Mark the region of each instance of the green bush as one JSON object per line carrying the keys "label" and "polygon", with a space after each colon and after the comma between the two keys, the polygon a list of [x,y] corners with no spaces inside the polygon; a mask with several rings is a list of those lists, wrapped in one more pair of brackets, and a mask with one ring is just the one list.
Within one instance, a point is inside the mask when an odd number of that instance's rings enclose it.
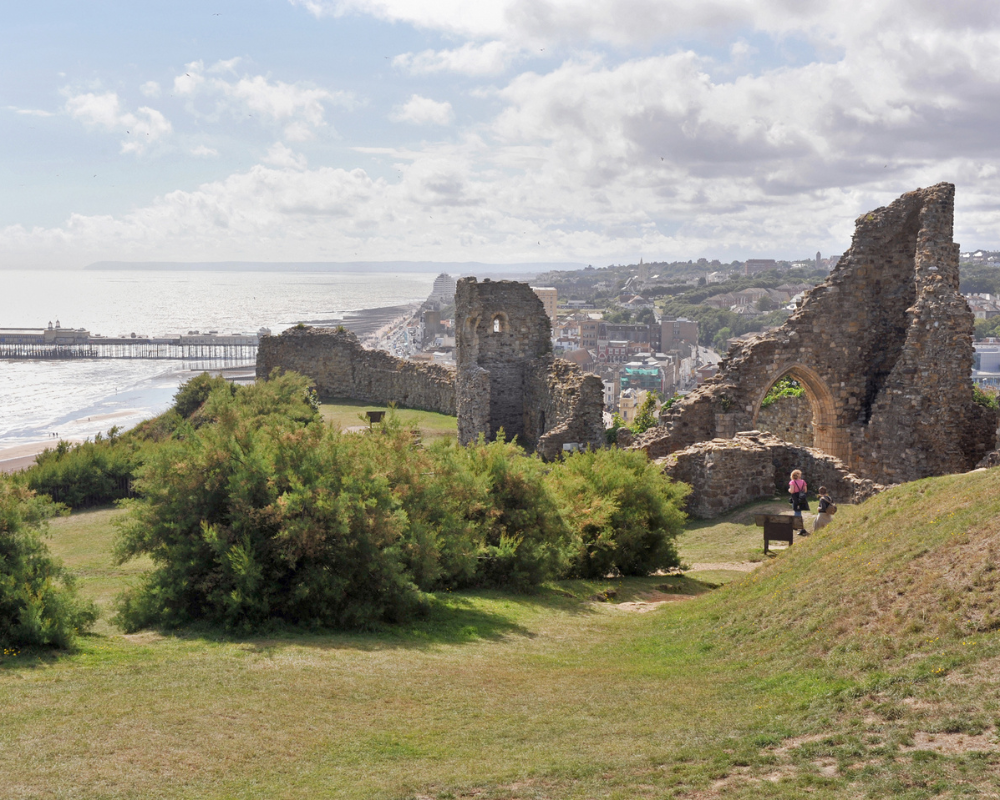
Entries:
{"label": "green bush", "polygon": [[174,409],[182,418],[187,419],[201,408],[213,390],[227,390],[234,394],[237,387],[220,376],[213,377],[204,372],[181,385],[174,397]]}
{"label": "green bush", "polygon": [[47,449],[36,457],[35,464],[25,472],[29,488],[39,493],[48,495],[55,501],[76,508],[104,504],[129,496],[134,472],[139,460],[138,449],[136,443],[123,441],[113,434],[109,440],[99,436],[95,441],[72,445],[61,441],[55,449]]}
{"label": "green bush", "polygon": [[140,584],[118,599],[118,620],[128,631],[148,626],[173,627],[201,621],[236,629],[254,629],[272,623],[357,629],[410,618],[428,609],[430,591],[460,587],[494,587],[522,592],[566,574],[642,573],[677,563],[671,543],[681,492],[663,479],[642,453],[590,454],[549,465],[503,439],[466,446],[444,440],[419,448],[392,412],[375,431],[348,435],[322,423],[310,402],[305,378],[288,374],[235,392],[217,386],[193,415],[203,420],[183,435],[148,448],[137,481],[140,498],[126,502],[115,553],[121,561],[148,553],[155,565]]}
{"label": "green bush", "polygon": [[973,384],[973,401],[986,408],[994,410],[1000,410],[1000,402],[998,402],[998,394],[996,389],[989,389],[985,390],[977,385]]}
{"label": "green bush", "polygon": [[765,408],[785,397],[798,397],[804,395],[804,389],[799,382],[787,375],[774,383],[761,402],[761,408]]}
{"label": "green bush", "polygon": [[647,575],[658,570],[676,567],[680,563],[673,542],[684,525],[683,501],[689,490],[684,484],[672,483],[643,452],[611,448],[570,455],[552,469],[546,479],[559,503],[562,518],[566,520],[576,538],[571,558],[569,574],[576,577],[599,578],[612,574],[627,575]]}
{"label": "green bush", "polygon": [[559,577],[564,570],[570,539],[568,529],[544,480],[547,467],[537,456],[527,456],[514,442],[505,442],[502,436],[495,442],[478,441],[463,448],[454,444],[439,446],[433,454],[442,485],[447,488],[457,513],[465,526],[462,540],[474,545],[477,560],[474,574],[463,582],[457,574],[452,577],[459,584],[504,588],[516,591],[527,591],[545,581]]}
{"label": "green bush", "polygon": [[97,617],[96,607],[90,602],[79,599],[75,594],[72,577],[52,559],[40,536],[47,519],[58,513],[59,507],[46,497],[38,496],[17,479],[0,479],[0,644],[3,648],[42,647],[65,648],[71,646],[76,635],[90,626]]}

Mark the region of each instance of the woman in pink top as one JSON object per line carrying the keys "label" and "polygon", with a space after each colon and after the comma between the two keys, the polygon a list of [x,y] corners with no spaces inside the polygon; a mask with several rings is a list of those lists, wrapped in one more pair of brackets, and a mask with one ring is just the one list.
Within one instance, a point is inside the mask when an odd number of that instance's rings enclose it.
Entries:
{"label": "woman in pink top", "polygon": [[802,510],[809,510],[808,504],[805,497],[807,490],[807,483],[802,478],[802,472],[797,469],[791,472],[788,492],[791,496],[791,501],[794,516],[793,527],[799,529],[801,535],[807,535],[802,518]]}

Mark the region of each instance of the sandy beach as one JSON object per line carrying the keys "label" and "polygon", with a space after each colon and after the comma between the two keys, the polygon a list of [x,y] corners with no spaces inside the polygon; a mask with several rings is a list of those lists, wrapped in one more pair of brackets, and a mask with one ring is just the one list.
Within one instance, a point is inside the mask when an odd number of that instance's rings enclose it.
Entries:
{"label": "sandy beach", "polygon": [[0,473],[8,473],[20,471],[34,465],[35,456],[48,448],[54,448],[59,439],[53,438],[47,441],[26,444],[0,449]]}

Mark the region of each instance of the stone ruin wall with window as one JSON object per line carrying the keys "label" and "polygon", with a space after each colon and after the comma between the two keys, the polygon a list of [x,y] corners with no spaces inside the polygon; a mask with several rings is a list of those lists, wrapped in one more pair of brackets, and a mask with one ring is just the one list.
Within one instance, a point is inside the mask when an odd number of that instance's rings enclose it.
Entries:
{"label": "stone ruin wall with window", "polygon": [[320,398],[328,400],[349,399],[383,406],[393,402],[399,406],[456,415],[455,381],[453,372],[443,366],[405,361],[380,351],[364,349],[355,334],[345,329],[320,328],[307,326],[295,326],[276,336],[263,336],[260,342],[256,366],[257,380],[267,379],[275,368],[301,373],[312,380]]}
{"label": "stone ruin wall with window", "polygon": [[465,445],[482,435],[492,441],[502,429],[508,440],[516,437],[519,443],[548,459],[557,458],[566,444],[597,448],[604,445],[603,386],[598,376],[584,373],[576,364],[552,356],[550,322],[540,299],[527,284],[511,281],[459,279],[456,294],[456,386],[459,441]]}
{"label": "stone ruin wall with window", "polygon": [[761,407],[756,422],[756,429],[768,432],[783,441],[803,447],[812,447],[814,440],[810,403],[806,395],[796,396],[785,396],[777,398],[769,405]]}
{"label": "stone ruin wall with window", "polygon": [[814,448],[841,460],[851,472],[884,485],[972,469],[995,446],[997,414],[974,403],[971,382],[973,317],[959,290],[959,247],[953,240],[954,185],[944,183],[905,194],[891,204],[858,217],[851,247],[825,282],[809,292],[796,312],[779,328],[735,345],[720,365],[720,372],[662,416],[661,424],[635,441],[653,457],[660,457],[715,438],[732,439],[738,431],[757,428],[761,401],[774,382],[788,374],[803,385],[811,409]]}

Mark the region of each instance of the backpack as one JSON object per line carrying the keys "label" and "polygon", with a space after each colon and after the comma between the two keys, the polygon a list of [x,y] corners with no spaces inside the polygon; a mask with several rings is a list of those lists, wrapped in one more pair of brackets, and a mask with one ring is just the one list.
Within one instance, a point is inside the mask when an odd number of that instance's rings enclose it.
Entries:
{"label": "backpack", "polygon": [[837,507],[834,503],[830,503],[827,508],[826,513],[832,516],[837,512]]}

